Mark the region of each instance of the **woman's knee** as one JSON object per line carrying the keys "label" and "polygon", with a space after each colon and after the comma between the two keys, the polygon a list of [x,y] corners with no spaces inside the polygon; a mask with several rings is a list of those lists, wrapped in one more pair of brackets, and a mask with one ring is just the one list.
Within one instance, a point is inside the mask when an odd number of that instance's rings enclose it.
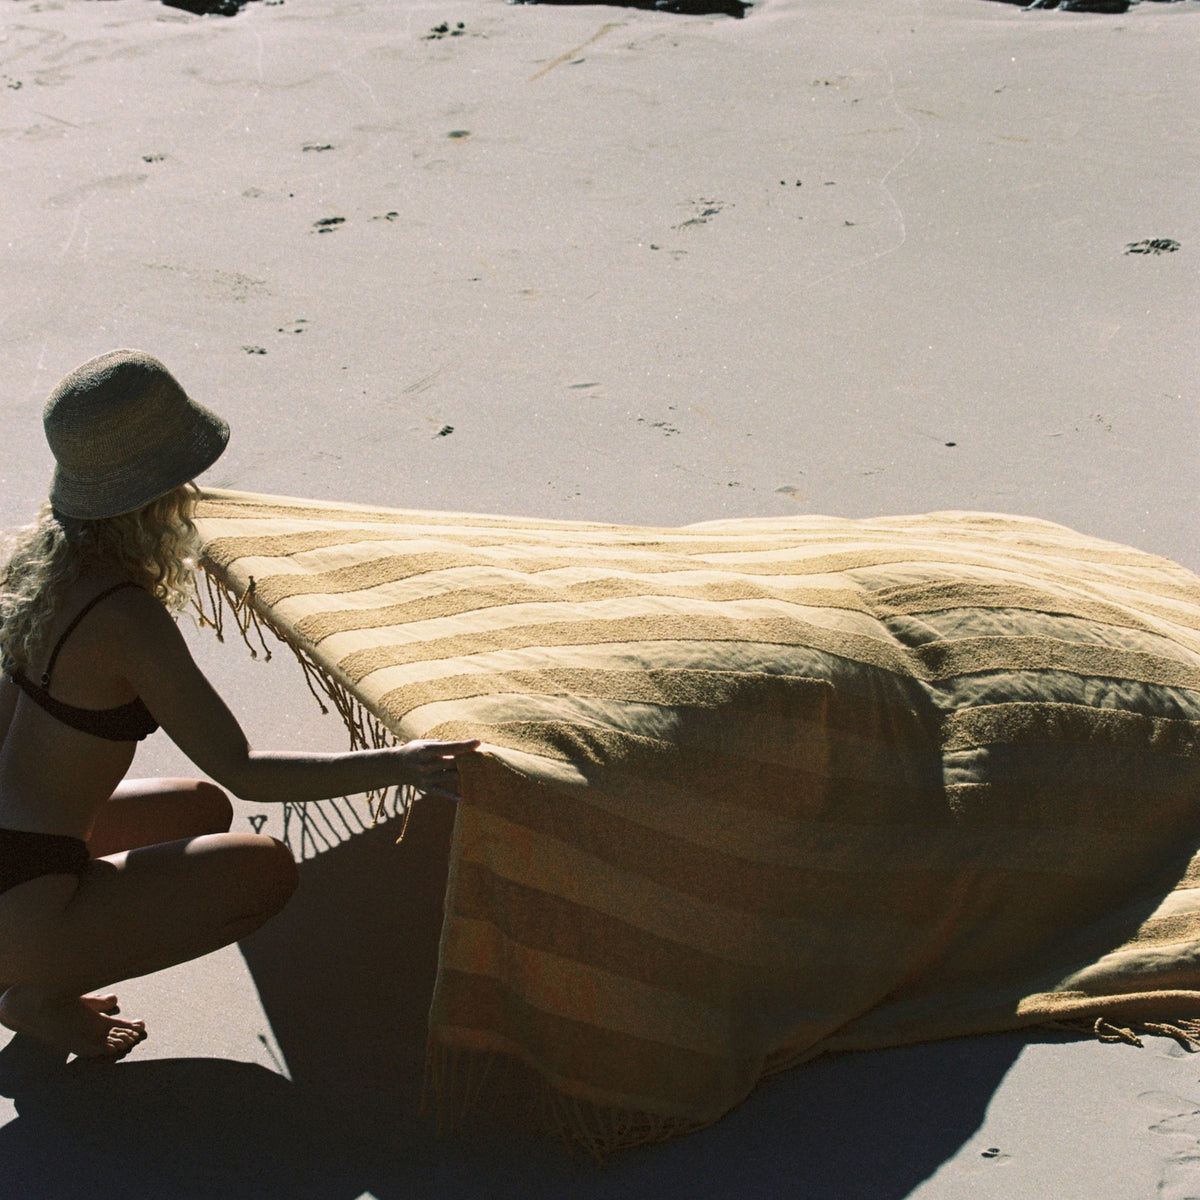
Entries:
{"label": "woman's knee", "polygon": [[232,804],[226,792],[218,786],[207,781],[197,780],[192,783],[193,801],[198,818],[209,832],[224,832],[230,829],[233,819],[233,809]]}
{"label": "woman's knee", "polygon": [[290,849],[278,839],[261,835],[254,835],[261,847],[259,853],[258,880],[265,907],[272,916],[284,907],[298,886],[299,878],[297,865]]}
{"label": "woman's knee", "polygon": [[[191,884],[213,898],[213,903],[232,919],[249,923],[247,928],[254,928],[281,911],[298,885],[298,871],[291,851],[281,842],[270,836],[239,832],[217,834],[191,840],[182,851],[191,864]],[[171,853],[171,847],[162,847],[163,852]]]}

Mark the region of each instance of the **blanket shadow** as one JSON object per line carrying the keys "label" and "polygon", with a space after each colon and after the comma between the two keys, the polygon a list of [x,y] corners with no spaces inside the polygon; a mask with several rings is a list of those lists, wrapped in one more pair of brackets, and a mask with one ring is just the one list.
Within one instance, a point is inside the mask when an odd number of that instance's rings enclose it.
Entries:
{"label": "blanket shadow", "polygon": [[241,946],[285,1060],[291,1080],[256,1065],[217,1059],[133,1060],[107,1066],[64,1062],[17,1037],[0,1054],[0,1091],[15,1097],[18,1117],[0,1129],[0,1160],[27,1200],[150,1196],[346,1200],[446,1200],[446,1196],[486,1196],[491,1200],[611,1200],[650,1193],[693,1200],[802,1194],[811,1200],[900,1200],[959,1150],[980,1125],[990,1098],[1026,1042],[1020,1035],[977,1038],[827,1059],[770,1080],[716,1126],[686,1138],[617,1156],[604,1167],[568,1158],[558,1145],[487,1125],[442,1138],[419,1114],[425,1030],[436,962],[453,807],[427,800],[419,806],[402,846],[394,846],[395,824],[365,832],[301,864],[301,887],[285,913]]}
{"label": "blanket shadow", "polygon": [[[274,1033],[297,1084],[310,1088],[339,1113],[341,1126],[355,1130],[361,1186],[378,1200],[453,1194],[508,1198],[602,1198],[656,1193],[670,1197],[775,1197],[801,1189],[810,1200],[899,1199],[938,1169],[978,1128],[993,1093],[1026,1042],[1020,1035],[979,1038],[829,1059],[773,1079],[717,1125],[690,1137],[616,1157],[603,1167],[569,1159],[557,1144],[479,1123],[467,1134],[438,1137],[431,1120],[419,1116],[426,1022],[436,967],[453,806],[427,800],[418,805],[402,845],[394,845],[394,823],[356,837],[301,864],[302,887],[283,915],[242,946]],[[341,1032],[329,1036],[330,991],[338,993]]]}

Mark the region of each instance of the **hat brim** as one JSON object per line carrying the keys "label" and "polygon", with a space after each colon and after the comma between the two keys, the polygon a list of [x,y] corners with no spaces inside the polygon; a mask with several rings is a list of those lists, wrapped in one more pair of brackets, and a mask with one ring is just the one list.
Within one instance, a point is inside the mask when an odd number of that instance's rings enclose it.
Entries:
{"label": "hat brim", "polygon": [[196,416],[189,441],[183,445],[175,442],[170,456],[165,455],[145,466],[138,478],[131,480],[122,475],[106,480],[78,480],[59,467],[55,468],[49,498],[53,510],[60,515],[85,520],[97,520],[123,515],[137,510],[200,475],[217,461],[227,446],[231,430],[225,421],[193,402]]}

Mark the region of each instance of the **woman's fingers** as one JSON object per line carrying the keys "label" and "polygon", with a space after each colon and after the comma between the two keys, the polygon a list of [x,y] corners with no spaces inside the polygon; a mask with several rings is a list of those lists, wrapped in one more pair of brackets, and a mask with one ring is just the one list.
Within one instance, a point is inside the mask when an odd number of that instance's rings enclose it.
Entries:
{"label": "woman's fingers", "polygon": [[457,741],[418,740],[406,744],[404,748],[412,765],[414,777],[409,782],[420,791],[459,798],[457,757],[475,752],[481,743],[476,739]]}

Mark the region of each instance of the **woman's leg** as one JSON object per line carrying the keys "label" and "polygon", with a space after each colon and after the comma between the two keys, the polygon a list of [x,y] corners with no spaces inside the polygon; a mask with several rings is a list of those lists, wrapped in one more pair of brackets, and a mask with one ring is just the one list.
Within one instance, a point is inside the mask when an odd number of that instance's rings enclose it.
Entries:
{"label": "woman's leg", "polygon": [[206,781],[186,779],[138,779],[123,781],[98,813],[88,840],[89,851],[94,859],[149,845],[227,831],[232,821],[233,812],[228,797],[219,787]]}
{"label": "woman's leg", "polygon": [[[219,787],[200,779],[128,779],[120,784],[109,801],[98,814],[87,843],[92,857],[97,858],[144,846],[227,831],[232,821],[232,807],[226,795]],[[114,1016],[119,1010],[116,995],[108,993],[81,997],[82,1004],[98,1013]],[[140,1029],[140,1023],[112,1022],[114,1033],[119,1033],[124,1023]],[[0,996],[6,990],[0,984]]]}
{"label": "woman's leg", "polygon": [[80,1055],[121,1056],[144,1035],[141,1025],[104,1013],[113,997],[85,997],[87,991],[196,958],[246,936],[282,908],[296,886],[297,872],[290,851],[274,839],[256,835],[221,833],[154,845],[94,861],[78,881],[69,876],[47,876],[21,885],[0,896],[0,979],[13,982],[0,998],[0,1023]]}

